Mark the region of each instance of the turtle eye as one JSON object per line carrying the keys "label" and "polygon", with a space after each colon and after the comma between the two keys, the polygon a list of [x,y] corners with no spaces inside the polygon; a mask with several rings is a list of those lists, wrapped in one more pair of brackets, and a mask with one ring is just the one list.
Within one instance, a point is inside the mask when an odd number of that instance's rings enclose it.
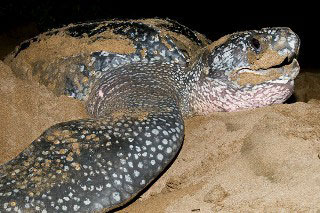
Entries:
{"label": "turtle eye", "polygon": [[253,48],[259,51],[261,46],[259,40],[255,38],[252,38],[250,41],[251,44]]}

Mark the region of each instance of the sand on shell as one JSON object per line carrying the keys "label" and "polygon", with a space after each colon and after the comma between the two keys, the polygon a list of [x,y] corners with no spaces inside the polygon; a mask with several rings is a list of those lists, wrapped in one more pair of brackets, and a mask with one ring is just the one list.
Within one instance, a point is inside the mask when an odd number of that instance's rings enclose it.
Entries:
{"label": "sand on shell", "polygon": [[[296,211],[320,211],[320,161],[319,157],[320,149],[320,101],[311,99],[308,103],[298,102],[294,104],[285,104],[238,112],[224,113],[215,113],[206,117],[196,117],[186,120],[186,131],[184,145],[177,159],[162,177],[145,193],[135,202],[120,212],[230,212],[265,211],[263,212]],[[83,103],[79,101],[63,96],[58,97],[44,86],[32,81],[17,79],[12,73],[9,67],[0,62],[0,147],[0,164],[14,157],[26,147],[46,129],[52,125],[60,122],[87,117]],[[301,86],[308,77],[302,76],[299,81]],[[313,96],[308,95],[297,100],[308,100]],[[299,91],[299,94],[306,94],[311,91],[306,86],[307,92]]]}

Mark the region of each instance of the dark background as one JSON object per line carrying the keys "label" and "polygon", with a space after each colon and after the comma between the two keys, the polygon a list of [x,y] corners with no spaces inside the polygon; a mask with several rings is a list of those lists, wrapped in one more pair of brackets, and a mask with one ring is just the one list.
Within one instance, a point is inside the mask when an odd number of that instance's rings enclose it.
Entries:
{"label": "dark background", "polygon": [[[223,35],[237,31],[256,29],[269,26],[285,26],[289,27],[298,34],[302,41],[300,50],[299,61],[302,69],[309,68],[316,70],[320,68],[319,56],[320,46],[320,37],[317,30],[320,25],[320,7],[316,5],[303,6],[304,2],[299,1],[299,4],[294,1],[289,2],[265,1],[242,2],[224,1],[217,3],[213,1],[187,1],[179,2],[151,1],[146,2],[140,1],[113,1],[103,0],[81,1],[80,0],[68,1],[31,0],[22,2],[18,1],[1,0],[0,12],[0,48],[4,47],[10,50],[24,39],[29,38],[49,29],[59,27],[66,24],[93,20],[119,18],[149,18],[156,17],[173,19],[184,25],[205,35],[212,40],[216,40]],[[28,30],[23,30],[25,26],[31,25]]]}

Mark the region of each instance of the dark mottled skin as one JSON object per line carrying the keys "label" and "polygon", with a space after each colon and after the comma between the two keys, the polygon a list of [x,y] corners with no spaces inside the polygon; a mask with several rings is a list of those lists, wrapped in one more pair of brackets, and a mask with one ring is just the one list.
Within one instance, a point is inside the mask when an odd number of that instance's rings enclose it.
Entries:
{"label": "dark mottled skin", "polygon": [[[103,52],[96,52],[91,55],[95,72],[91,75],[85,64],[78,64],[80,74],[90,77],[86,90],[74,86],[74,78],[66,78],[65,94],[86,101],[87,111],[93,118],[56,124],[48,129],[25,150],[15,158],[0,167],[0,212],[29,212],[101,212],[110,210],[123,205],[132,199],[163,171],[179,151],[183,140],[184,132],[183,118],[197,114],[205,114],[215,111],[232,111],[263,106],[283,102],[291,95],[293,87],[293,81],[300,68],[295,58],[299,50],[300,40],[289,28],[273,28],[235,33],[225,37],[221,41],[203,48],[189,65],[189,58],[172,42],[170,50],[161,41],[172,41],[167,37],[159,34],[155,27],[144,23],[120,22],[114,21],[98,28],[97,23],[75,26],[67,30],[71,36],[80,37],[85,31],[89,36],[105,30],[116,30],[118,34],[129,36],[135,43],[136,53],[129,55]],[[161,27],[184,35],[197,45],[202,45],[194,32],[175,22],[168,21],[171,25]],[[243,78],[243,74],[253,74],[264,80],[259,82]],[[140,48],[146,48],[148,53],[143,56],[139,54]],[[16,55],[26,50],[18,49]],[[259,59],[268,59],[263,64]],[[28,46],[23,44],[21,48]]]}

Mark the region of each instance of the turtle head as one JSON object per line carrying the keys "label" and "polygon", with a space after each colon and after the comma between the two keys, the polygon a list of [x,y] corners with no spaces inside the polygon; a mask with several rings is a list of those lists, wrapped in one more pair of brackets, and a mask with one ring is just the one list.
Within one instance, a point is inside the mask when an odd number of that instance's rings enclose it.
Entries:
{"label": "turtle head", "polygon": [[283,102],[289,98],[293,92],[294,80],[298,73],[300,68],[296,58],[299,52],[300,40],[298,36],[289,28],[264,28],[260,30],[255,30],[235,33],[223,37],[206,48],[200,60],[204,67],[199,81],[192,95],[192,105],[194,113],[205,114],[214,111],[235,111],[247,108],[254,108]]}

